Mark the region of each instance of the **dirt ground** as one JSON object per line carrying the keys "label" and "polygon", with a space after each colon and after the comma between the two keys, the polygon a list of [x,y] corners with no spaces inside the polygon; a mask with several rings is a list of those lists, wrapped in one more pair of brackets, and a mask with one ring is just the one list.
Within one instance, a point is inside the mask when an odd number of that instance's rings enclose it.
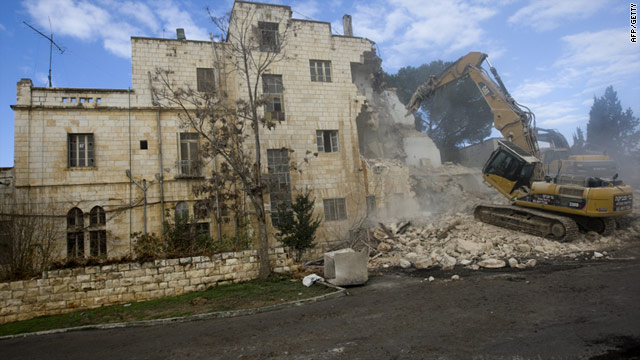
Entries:
{"label": "dirt ground", "polygon": [[[0,351],[6,359],[107,359],[118,358],[141,359],[472,359],[603,359],[640,358],[640,241],[620,250],[611,250],[608,259],[541,259],[535,268],[523,270],[506,268],[495,270],[404,270],[393,268],[374,273],[366,285],[349,289],[352,296],[272,312],[233,318],[208,320],[160,326],[75,332],[0,341]],[[459,275],[461,280],[451,280],[451,275]]]}

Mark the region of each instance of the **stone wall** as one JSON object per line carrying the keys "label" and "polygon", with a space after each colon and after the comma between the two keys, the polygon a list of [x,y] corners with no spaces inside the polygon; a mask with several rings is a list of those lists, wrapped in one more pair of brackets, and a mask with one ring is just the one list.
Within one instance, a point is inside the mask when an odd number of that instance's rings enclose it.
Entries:
{"label": "stone wall", "polygon": [[[41,279],[0,283],[0,324],[33,318],[38,316],[59,314],[109,305],[120,304],[177,295],[193,291],[203,290],[211,286],[257,279],[259,266],[256,249],[246,251],[217,254],[211,257],[203,256],[160,260],[144,263],[130,263],[46,271]],[[273,271],[279,273],[288,273],[293,262],[283,248],[270,249],[270,260]]]}

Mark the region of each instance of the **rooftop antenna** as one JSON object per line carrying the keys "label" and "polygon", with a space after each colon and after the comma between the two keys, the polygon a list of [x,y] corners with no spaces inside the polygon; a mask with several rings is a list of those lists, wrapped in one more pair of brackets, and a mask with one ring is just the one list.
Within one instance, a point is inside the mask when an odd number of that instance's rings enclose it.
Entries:
{"label": "rooftop antenna", "polygon": [[48,36],[43,33],[34,27],[24,21],[23,22],[23,23],[42,36],[49,40],[50,44],[50,50],[49,69],[49,73],[48,77],[49,83],[49,88],[53,87],[52,86],[52,78],[51,74],[52,70],[52,49],[54,44],[56,47],[60,52],[60,54],[64,54],[64,51],[59,45],[54,42],[53,37],[50,18],[47,19],[49,19],[50,31],[50,36]]}

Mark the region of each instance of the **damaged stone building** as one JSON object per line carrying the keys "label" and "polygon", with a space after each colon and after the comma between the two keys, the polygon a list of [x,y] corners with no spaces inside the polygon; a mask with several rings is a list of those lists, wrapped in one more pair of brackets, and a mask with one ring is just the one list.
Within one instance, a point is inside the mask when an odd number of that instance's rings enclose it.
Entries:
{"label": "damaged stone building", "polygon": [[[192,165],[200,161],[201,140],[197,133],[180,125],[177,109],[160,106],[154,101],[152,75],[158,69],[169,69],[177,83],[199,90],[214,87],[233,100],[246,96],[244,79],[230,68],[226,41],[192,41],[180,30],[176,39],[132,37],[132,89],[36,88],[28,78],[17,82],[17,102],[12,107],[15,114],[15,166],[3,171],[9,179],[0,186],[5,202],[47,205],[67,236],[61,242],[60,257],[119,257],[132,252],[131,233],[147,231],[160,234],[166,216],[185,215],[194,218],[200,231],[208,232],[216,239],[215,216],[209,211],[200,211],[201,200],[194,195],[193,188],[211,169],[212,163],[202,169]],[[255,35],[267,47],[277,42],[280,31],[289,30],[285,59],[270,66],[257,89],[269,96],[264,111],[280,122],[271,130],[261,129],[263,171],[279,179],[279,188],[289,197],[310,188],[316,201],[316,212],[323,220],[316,240],[323,250],[342,240],[370,213],[391,213],[406,205],[403,198],[411,196],[405,163],[439,166],[439,153],[429,138],[413,130],[413,118],[404,118],[405,109],[392,91],[383,89],[384,81],[373,41],[351,35],[350,17],[345,16],[345,35],[333,35],[330,23],[293,19],[291,7],[236,1],[230,16],[249,19]],[[283,164],[304,162],[303,158],[308,152],[317,153],[300,172],[291,170]],[[394,169],[376,162],[373,158],[399,159]],[[234,213],[221,213],[226,232]],[[268,210],[275,208],[272,193],[264,198]]]}

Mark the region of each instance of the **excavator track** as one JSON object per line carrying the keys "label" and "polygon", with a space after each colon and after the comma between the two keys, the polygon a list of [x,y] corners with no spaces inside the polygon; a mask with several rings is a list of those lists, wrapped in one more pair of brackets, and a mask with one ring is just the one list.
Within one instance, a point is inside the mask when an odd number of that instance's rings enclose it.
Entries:
{"label": "excavator track", "polygon": [[577,238],[579,234],[579,228],[576,222],[569,217],[561,215],[513,205],[479,204],[474,208],[474,217],[480,221],[490,224],[535,235],[545,237],[564,242],[570,242]]}

